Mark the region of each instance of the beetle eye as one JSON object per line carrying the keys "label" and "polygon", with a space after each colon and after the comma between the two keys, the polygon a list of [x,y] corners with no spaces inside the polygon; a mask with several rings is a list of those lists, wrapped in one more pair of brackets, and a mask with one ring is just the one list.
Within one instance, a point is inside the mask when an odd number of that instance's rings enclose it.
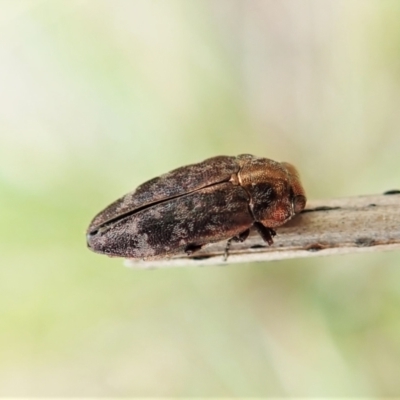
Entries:
{"label": "beetle eye", "polygon": [[304,208],[306,204],[306,197],[302,195],[296,195],[293,201],[294,210],[296,214],[302,211]]}

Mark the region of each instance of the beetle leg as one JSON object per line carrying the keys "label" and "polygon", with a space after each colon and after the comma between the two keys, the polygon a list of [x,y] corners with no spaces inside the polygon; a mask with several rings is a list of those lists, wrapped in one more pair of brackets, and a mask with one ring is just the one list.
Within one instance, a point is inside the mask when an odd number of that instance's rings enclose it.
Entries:
{"label": "beetle leg", "polygon": [[231,245],[231,243],[234,238],[230,238],[229,240],[228,238],[226,245],[224,253],[224,261],[228,261],[227,260],[229,253],[229,249]]}
{"label": "beetle leg", "polygon": [[243,242],[247,239],[248,235],[249,237],[250,229],[247,229],[239,234],[227,240],[227,242],[224,253],[224,261],[226,261],[228,257],[231,244],[232,241],[239,242]]}
{"label": "beetle leg", "polygon": [[187,255],[190,255],[197,251],[199,251],[202,247],[202,245],[192,244],[190,244],[186,246],[185,250],[184,250]]}
{"label": "beetle leg", "polygon": [[237,242],[243,242],[248,238],[250,231],[250,229],[248,229],[233,237],[232,239]]}
{"label": "beetle leg", "polygon": [[258,222],[254,222],[254,224],[253,224],[257,231],[265,242],[266,242],[270,245],[274,244],[273,243],[273,239],[272,239],[276,234],[276,233],[273,229],[266,227],[260,223]]}

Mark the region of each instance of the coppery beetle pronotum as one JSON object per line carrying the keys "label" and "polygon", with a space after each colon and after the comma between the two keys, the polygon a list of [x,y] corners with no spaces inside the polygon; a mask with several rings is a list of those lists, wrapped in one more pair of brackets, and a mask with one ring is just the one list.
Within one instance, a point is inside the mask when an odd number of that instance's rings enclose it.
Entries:
{"label": "coppery beetle pronotum", "polygon": [[217,156],[198,163],[179,168],[144,183],[135,190],[114,202],[94,218],[87,231],[87,242],[90,249],[96,252],[114,256],[138,259],[156,259],[185,253],[190,254],[209,243],[232,239],[242,241],[246,239],[251,227],[255,227],[265,242],[271,245],[275,234],[274,229],[279,226],[304,209],[306,202],[305,194],[296,169],[290,164],[244,154],[236,157],[226,156]]}

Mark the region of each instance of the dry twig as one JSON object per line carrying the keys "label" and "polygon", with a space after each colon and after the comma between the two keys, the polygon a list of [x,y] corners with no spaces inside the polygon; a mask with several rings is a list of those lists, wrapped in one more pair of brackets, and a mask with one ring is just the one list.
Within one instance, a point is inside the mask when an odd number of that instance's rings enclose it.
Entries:
{"label": "dry twig", "polygon": [[256,232],[252,232],[247,240],[241,244],[233,242],[229,250],[228,260],[224,262],[224,254],[226,242],[211,244],[190,256],[181,256],[168,259],[153,261],[142,261],[126,260],[125,264],[132,267],[147,268],[158,268],[180,266],[198,266],[276,260],[290,258],[372,251],[379,251],[400,249],[400,191],[394,190],[381,195],[364,196],[314,201],[310,201],[304,211],[286,224],[278,229],[272,246],[267,246]]}

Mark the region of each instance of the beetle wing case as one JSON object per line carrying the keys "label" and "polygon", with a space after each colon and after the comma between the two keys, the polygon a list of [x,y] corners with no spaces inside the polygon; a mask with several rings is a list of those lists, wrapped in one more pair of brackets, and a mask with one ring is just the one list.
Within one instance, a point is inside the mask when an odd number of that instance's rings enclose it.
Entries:
{"label": "beetle wing case", "polygon": [[239,186],[234,186],[229,183],[221,183],[208,188],[198,190],[190,194],[159,203],[127,216],[115,222],[110,229],[105,228],[102,234],[93,239],[91,245],[96,248],[96,251],[123,257],[150,259],[162,256],[183,253],[191,249],[196,249],[205,244],[215,242],[236,236],[245,231],[252,225],[253,219],[247,207],[249,199],[246,192]]}
{"label": "beetle wing case", "polygon": [[111,220],[114,220],[125,214],[135,212],[135,210],[144,208],[156,203],[162,202],[172,198],[178,197],[214,184],[228,181],[233,174],[237,174],[240,167],[237,162],[237,158],[229,156],[218,156],[206,160],[202,162],[178,168],[144,183],[128,194],[117,200],[101,212],[93,219],[89,228],[91,230]]}

